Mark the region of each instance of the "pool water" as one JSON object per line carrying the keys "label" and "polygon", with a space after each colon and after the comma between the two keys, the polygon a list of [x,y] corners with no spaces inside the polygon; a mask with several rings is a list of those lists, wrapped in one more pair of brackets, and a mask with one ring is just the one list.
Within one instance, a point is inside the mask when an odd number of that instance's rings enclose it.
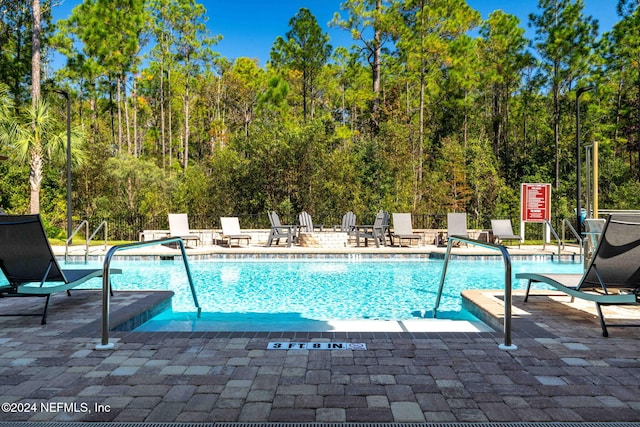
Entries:
{"label": "pool water", "polygon": [[[182,261],[124,262],[115,261],[111,266],[123,269],[123,274],[111,276],[115,290],[170,290],[175,293],[170,310],[153,319],[149,325],[171,322],[209,322],[222,323],[231,328],[246,328],[248,323],[274,329],[278,323],[290,326],[296,322],[324,323],[334,321],[372,320],[377,321],[407,321],[431,316],[434,306],[443,265],[443,260],[406,260],[390,259],[353,261],[309,259],[305,260],[231,261],[190,261],[190,268],[203,314],[201,319],[196,319],[194,305]],[[502,289],[504,285],[504,265],[501,259],[491,260],[456,260],[450,261],[439,311],[439,318],[458,319],[473,319],[471,315],[461,308],[461,291],[468,289]],[[582,263],[568,262],[512,261],[512,273],[533,271],[581,273]],[[526,284],[513,280],[513,289],[521,288]],[[197,329],[194,325],[183,326],[179,328]],[[154,326],[143,326],[141,330],[148,330]]]}

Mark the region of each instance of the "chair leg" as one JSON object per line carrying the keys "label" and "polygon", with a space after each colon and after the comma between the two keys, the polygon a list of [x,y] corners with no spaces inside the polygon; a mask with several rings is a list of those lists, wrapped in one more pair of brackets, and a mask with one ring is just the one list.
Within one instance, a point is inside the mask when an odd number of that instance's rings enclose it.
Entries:
{"label": "chair leg", "polygon": [[382,241],[381,236],[377,233],[375,229],[373,229],[372,234],[372,238],[374,241],[376,245],[376,248],[379,248]]}
{"label": "chair leg", "polygon": [[599,318],[600,324],[602,329],[602,333],[603,337],[608,337],[608,332],[604,318],[601,307],[601,304],[597,303],[596,302],[596,306]]}
{"label": "chair leg", "polygon": [[47,295],[45,299],[45,303],[43,311],[43,313],[41,321],[41,325],[45,325],[46,323],[47,311],[50,298],[51,294]]}
{"label": "chair leg", "polygon": [[528,280],[527,286],[526,288],[524,302],[526,303],[528,300],[528,298],[531,286],[532,281],[530,280]]}

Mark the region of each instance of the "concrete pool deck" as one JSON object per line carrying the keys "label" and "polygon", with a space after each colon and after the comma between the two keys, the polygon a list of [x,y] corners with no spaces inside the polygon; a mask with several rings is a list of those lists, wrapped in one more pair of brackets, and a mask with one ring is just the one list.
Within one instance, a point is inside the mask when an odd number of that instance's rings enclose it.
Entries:
{"label": "concrete pool deck", "polygon": [[[10,422],[69,421],[166,422],[368,422],[384,423],[425,422],[628,422],[640,420],[640,328],[610,328],[610,338],[602,337],[593,305],[582,301],[570,302],[566,296],[539,296],[523,304],[521,292],[514,292],[513,342],[519,349],[509,352],[497,348],[503,341],[502,331],[462,332],[419,331],[415,332],[374,331],[328,332],[291,331],[285,332],[111,332],[114,350],[99,351],[94,348],[99,341],[101,301],[98,291],[74,291],[70,298],[63,294],[53,296],[47,325],[41,326],[39,317],[0,317],[0,420]],[[111,303],[112,321],[123,321],[171,297],[165,292],[116,292]],[[469,291],[464,297],[499,326],[502,314],[501,291]],[[268,343],[273,342],[347,342],[366,345],[366,350],[267,350]],[[0,299],[1,312],[39,312],[43,301],[36,298]],[[634,307],[604,307],[611,324],[620,321],[640,322],[640,310]],[[529,254],[539,254],[534,247]]]}
{"label": "concrete pool deck", "polygon": [[[378,248],[374,246],[364,247],[349,246],[337,248],[309,248],[296,245],[288,247],[284,243],[278,246],[266,247],[262,241],[255,244],[229,247],[218,245],[204,245],[187,248],[188,257],[196,259],[203,258],[228,257],[256,257],[265,256],[289,258],[312,255],[321,256],[393,256],[430,257],[443,258],[447,248],[433,245],[405,246],[401,247],[393,246],[382,246]],[[567,245],[559,250],[557,245],[548,244],[546,245],[536,245],[508,246],[508,251],[512,257],[525,256],[529,257],[533,256],[569,259],[579,259],[579,247]],[[158,244],[154,245],[118,251],[116,256],[132,256],[151,257],[180,256],[180,249]],[[471,256],[500,256],[499,251],[463,244],[458,247],[452,247],[452,255]],[[85,251],[85,245],[70,246],[68,253],[71,259],[84,259]],[[110,247],[105,250],[103,245],[95,245],[89,247],[89,257],[103,257]],[[53,246],[53,251],[58,257],[65,257],[65,246]]]}

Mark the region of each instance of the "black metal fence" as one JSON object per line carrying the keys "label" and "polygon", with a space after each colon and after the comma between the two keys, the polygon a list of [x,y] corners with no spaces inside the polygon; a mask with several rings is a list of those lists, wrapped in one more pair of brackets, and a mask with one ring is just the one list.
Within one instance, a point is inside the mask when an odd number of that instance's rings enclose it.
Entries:
{"label": "black metal fence", "polygon": [[[108,225],[108,239],[119,241],[138,241],[140,232],[144,230],[169,230],[168,217],[164,215],[155,217],[139,216],[122,216],[106,218],[95,218],[88,220],[91,232],[97,228],[104,219]],[[417,229],[447,229],[447,214],[412,213],[413,227]],[[262,214],[235,214],[229,216],[238,216],[242,229],[265,229],[271,227],[267,214]],[[194,229],[220,229],[220,217],[189,215],[189,228]],[[313,216],[314,225],[323,225],[326,229],[341,224],[342,214]],[[297,224],[297,215],[278,214],[282,224]],[[372,224],[375,216],[374,212],[370,217],[358,217],[357,224]],[[468,228],[486,228],[489,224],[478,224],[469,216],[468,223]]]}

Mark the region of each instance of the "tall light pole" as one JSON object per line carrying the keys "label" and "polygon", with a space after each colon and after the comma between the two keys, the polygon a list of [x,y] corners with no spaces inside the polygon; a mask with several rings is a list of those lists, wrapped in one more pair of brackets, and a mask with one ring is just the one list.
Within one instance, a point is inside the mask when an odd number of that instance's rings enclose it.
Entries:
{"label": "tall light pole", "polygon": [[580,96],[585,92],[590,91],[595,89],[594,85],[585,87],[578,88],[576,92],[576,148],[576,198],[576,230],[579,236],[581,233],[581,146],[580,148],[581,141],[580,118]]}
{"label": "tall light pole", "polygon": [[72,180],[71,167],[71,105],[69,92],[59,89],[53,89],[54,92],[63,95],[66,100],[66,134],[67,138],[66,155],[67,183],[67,239],[71,238],[72,228],[72,187],[71,180]]}

